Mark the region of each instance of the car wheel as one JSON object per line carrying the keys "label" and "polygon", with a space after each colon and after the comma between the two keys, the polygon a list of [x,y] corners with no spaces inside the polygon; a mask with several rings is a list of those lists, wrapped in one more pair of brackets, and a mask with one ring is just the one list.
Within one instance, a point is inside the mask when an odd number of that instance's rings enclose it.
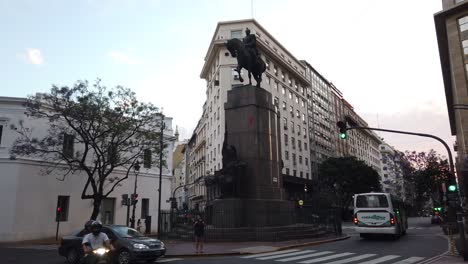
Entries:
{"label": "car wheel", "polygon": [[73,248],[69,250],[68,251],[66,257],[68,263],[72,264],[76,264],[77,263],[79,259],[79,255],[77,249]]}
{"label": "car wheel", "polygon": [[117,258],[117,263],[120,264],[129,264],[131,261],[131,256],[129,251],[124,249],[119,252]]}

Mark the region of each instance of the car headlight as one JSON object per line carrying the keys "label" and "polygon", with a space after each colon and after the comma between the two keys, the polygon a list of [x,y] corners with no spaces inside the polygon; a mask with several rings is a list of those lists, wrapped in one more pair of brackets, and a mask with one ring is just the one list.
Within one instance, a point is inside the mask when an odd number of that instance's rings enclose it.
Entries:
{"label": "car headlight", "polygon": [[160,247],[163,248],[165,248],[165,244],[161,241],[160,243]]}
{"label": "car headlight", "polygon": [[109,250],[104,248],[99,248],[95,250],[93,250],[93,252],[94,254],[101,255],[101,256],[107,253],[108,251],[109,253]]}
{"label": "car headlight", "polygon": [[133,244],[133,247],[136,249],[148,249],[150,248],[146,245],[142,244],[137,243],[139,244]]}

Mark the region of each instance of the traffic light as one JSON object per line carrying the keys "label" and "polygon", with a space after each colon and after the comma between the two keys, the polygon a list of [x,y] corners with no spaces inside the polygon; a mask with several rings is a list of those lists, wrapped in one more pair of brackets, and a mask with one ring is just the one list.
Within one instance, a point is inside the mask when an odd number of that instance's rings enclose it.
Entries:
{"label": "traffic light", "polygon": [[132,194],[131,197],[131,204],[134,205],[138,202],[138,194]]}
{"label": "traffic light", "polygon": [[457,187],[456,180],[454,176],[455,175],[450,174],[448,177],[447,184],[447,188],[448,192],[457,192]]}
{"label": "traffic light", "polygon": [[61,213],[62,209],[60,206],[57,206],[56,211],[56,222],[59,222],[60,220]]}
{"label": "traffic light", "polygon": [[339,128],[339,138],[342,139],[346,139],[347,135],[346,133],[347,131],[347,127],[346,122],[340,121],[339,122],[338,120],[337,125]]}

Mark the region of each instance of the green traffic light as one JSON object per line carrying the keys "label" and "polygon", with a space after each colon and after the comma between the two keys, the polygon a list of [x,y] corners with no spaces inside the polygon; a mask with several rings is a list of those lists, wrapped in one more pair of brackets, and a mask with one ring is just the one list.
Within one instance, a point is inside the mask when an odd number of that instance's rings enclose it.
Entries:
{"label": "green traffic light", "polygon": [[455,189],[457,189],[455,185],[449,185],[448,187],[448,191],[453,192],[457,190]]}
{"label": "green traffic light", "polygon": [[340,139],[346,139],[346,133],[340,133],[339,135]]}

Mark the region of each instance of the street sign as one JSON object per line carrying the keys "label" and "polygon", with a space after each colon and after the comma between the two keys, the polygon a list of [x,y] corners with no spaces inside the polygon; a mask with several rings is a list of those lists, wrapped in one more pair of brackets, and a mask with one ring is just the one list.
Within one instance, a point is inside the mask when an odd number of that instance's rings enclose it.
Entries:
{"label": "street sign", "polygon": [[298,203],[301,207],[304,203],[303,200],[299,200]]}

